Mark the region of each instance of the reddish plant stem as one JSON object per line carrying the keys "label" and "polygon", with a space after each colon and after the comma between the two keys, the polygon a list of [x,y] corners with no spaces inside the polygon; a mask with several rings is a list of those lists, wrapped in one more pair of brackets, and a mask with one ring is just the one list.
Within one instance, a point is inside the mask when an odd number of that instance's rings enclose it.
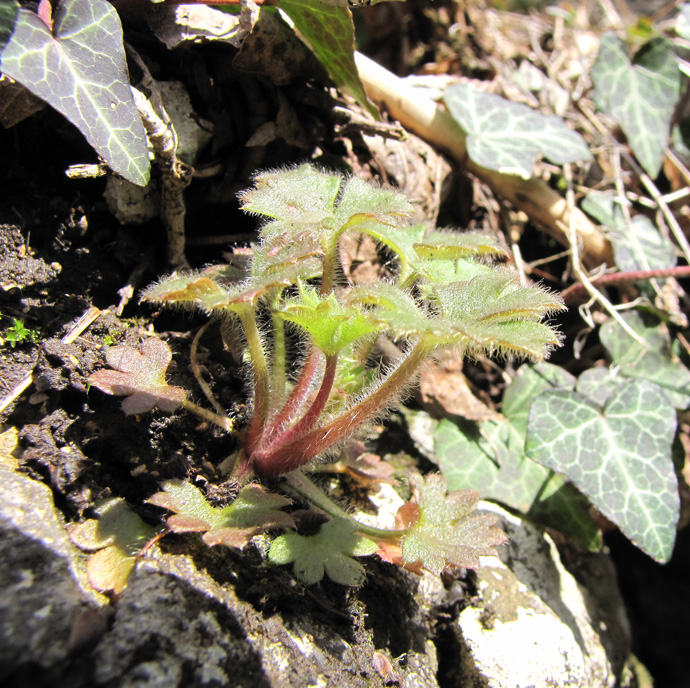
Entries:
{"label": "reddish plant stem", "polygon": [[271,419],[264,430],[263,435],[266,436],[279,432],[293,420],[298,414],[309,393],[309,390],[317,370],[320,358],[320,353],[318,349],[312,345],[308,352],[298,378],[287,400],[280,411]]}
{"label": "reddish plant stem", "polygon": [[299,438],[288,444],[282,444],[266,452],[252,456],[253,465],[258,473],[276,476],[292,471],[302,466],[354,433],[360,427],[387,408],[391,401],[400,394],[433,348],[426,343],[420,342],[414,346],[393,372],[370,394],[325,425],[315,427]]}
{"label": "reddish plant stem", "polygon": [[[608,274],[592,280],[593,286],[612,286],[646,280],[666,278],[670,277],[679,278],[690,277],[690,266],[677,266],[672,268],[653,270],[645,270],[626,272],[620,272]],[[589,298],[583,284],[579,282],[561,292],[561,296],[567,304],[576,302],[577,300]]]}
{"label": "reddish plant stem", "polygon": [[256,457],[278,450],[280,446],[289,445],[313,428],[324,409],[329,398],[332,390],[336,372],[338,359],[337,355],[333,355],[326,358],[326,366],[319,390],[313,402],[301,419],[292,426],[285,429],[272,437],[265,433],[259,446],[252,456],[252,460]]}

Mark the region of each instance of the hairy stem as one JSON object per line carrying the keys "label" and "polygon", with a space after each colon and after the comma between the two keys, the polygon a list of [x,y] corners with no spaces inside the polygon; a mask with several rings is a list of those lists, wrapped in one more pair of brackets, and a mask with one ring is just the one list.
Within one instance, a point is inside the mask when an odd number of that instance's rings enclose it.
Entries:
{"label": "hairy stem", "polygon": [[409,532],[405,529],[382,529],[362,523],[354,518],[335,503],[303,473],[299,471],[295,471],[286,475],[286,479],[292,488],[315,506],[333,518],[345,519],[354,523],[358,532],[364,535],[368,535],[380,539],[396,539]]}
{"label": "hairy stem", "polygon": [[234,424],[233,420],[227,417],[220,415],[202,407],[186,399],[182,404],[183,408],[206,421],[210,422],[220,427],[227,432],[234,432]]}
{"label": "hairy stem", "polygon": [[246,445],[249,454],[256,445],[260,437],[265,424],[269,406],[269,375],[267,362],[263,344],[256,320],[253,305],[249,304],[237,311],[244,331],[251,363],[253,380],[253,417],[247,434]]}
{"label": "hairy stem", "polygon": [[271,381],[270,385],[271,393],[271,402],[274,408],[280,407],[285,403],[286,391],[286,342],[284,321],[274,313],[272,317],[273,345],[273,351],[271,367]]}
{"label": "hairy stem", "polygon": [[299,468],[352,434],[363,425],[385,409],[395,397],[399,395],[433,348],[429,343],[420,342],[415,345],[392,373],[380,383],[378,387],[360,401],[323,426],[316,427],[292,442],[252,457],[257,472],[267,475],[280,475]]}
{"label": "hairy stem", "polygon": [[332,390],[336,372],[338,359],[337,354],[326,357],[326,365],[323,378],[318,392],[311,405],[299,421],[292,426],[278,432],[278,434],[272,437],[265,433],[260,444],[252,456],[252,460],[268,453],[274,453],[279,451],[280,446],[289,445],[314,427],[327,403]]}
{"label": "hairy stem", "polygon": [[293,420],[298,414],[308,396],[310,388],[319,365],[320,357],[320,352],[315,346],[311,346],[306,357],[298,378],[288,398],[283,407],[267,425],[264,434],[266,436],[279,432]]}

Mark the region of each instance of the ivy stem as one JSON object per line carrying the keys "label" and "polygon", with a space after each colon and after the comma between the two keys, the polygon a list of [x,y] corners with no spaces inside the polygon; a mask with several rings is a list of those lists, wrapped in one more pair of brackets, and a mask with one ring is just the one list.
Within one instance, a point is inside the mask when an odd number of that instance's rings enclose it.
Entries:
{"label": "ivy stem", "polygon": [[268,451],[252,457],[257,472],[267,475],[280,475],[299,468],[352,434],[375,415],[384,411],[395,397],[400,394],[433,348],[429,342],[419,341],[409,352],[394,371],[380,383],[378,387],[360,401],[324,425],[314,428],[292,442],[275,447]]}
{"label": "ivy stem", "polygon": [[226,431],[231,433],[235,432],[233,420],[197,405],[189,400],[185,399],[182,404],[182,407],[186,410],[209,422],[214,424]]}
{"label": "ivy stem", "polygon": [[384,529],[362,523],[354,518],[339,506],[324,492],[318,487],[301,471],[294,471],[284,476],[291,487],[299,494],[319,509],[333,518],[345,519],[355,524],[357,531],[364,535],[368,535],[377,539],[396,539],[406,534],[409,529]]}
{"label": "ivy stem", "polygon": [[237,312],[244,331],[251,363],[253,379],[253,417],[247,435],[246,446],[249,455],[258,442],[265,424],[269,406],[269,374],[265,351],[257,323],[254,309],[252,304],[244,304]]}

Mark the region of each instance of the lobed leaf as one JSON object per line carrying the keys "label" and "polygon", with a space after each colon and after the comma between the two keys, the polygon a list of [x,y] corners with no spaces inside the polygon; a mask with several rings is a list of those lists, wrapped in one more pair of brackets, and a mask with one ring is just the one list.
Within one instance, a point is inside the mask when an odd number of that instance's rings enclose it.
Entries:
{"label": "lobed leaf", "polygon": [[403,561],[407,564],[418,564],[430,572],[437,574],[449,567],[479,568],[481,555],[498,556],[495,547],[507,541],[505,534],[493,525],[497,519],[494,515],[474,513],[479,499],[478,493],[468,490],[448,492],[447,482],[439,475],[430,475],[425,478],[417,474],[411,477],[410,481],[418,511],[418,518],[403,538],[402,545]]}
{"label": "lobed leaf", "polygon": [[345,306],[338,303],[334,293],[322,298],[315,288],[307,287],[300,280],[298,283],[299,295],[286,300],[278,314],[282,318],[291,322],[308,332],[314,344],[327,355],[332,356],[356,341],[381,329],[382,325],[373,321],[366,313],[353,305]]}
{"label": "lobed leaf", "polygon": [[117,595],[123,591],[136,564],[138,555],[142,548],[156,535],[156,531],[141,520],[122,499],[114,497],[97,508],[98,519],[90,519],[82,523],[72,525],[69,529],[70,540],[80,549],[92,553],[87,560],[87,573],[91,587],[100,592],[112,592]]}
{"label": "lobed leaf", "polygon": [[596,98],[600,107],[614,118],[622,128],[635,155],[646,172],[654,179],[658,176],[669,137],[671,120],[680,95],[680,74],[672,46],[665,38],[657,37],[647,42],[631,60],[628,55],[625,43],[614,33],[606,33],[601,39],[599,52],[591,73]]}
{"label": "lobed leaf", "polygon": [[424,241],[416,243],[412,246],[419,258],[436,258],[448,260],[454,260],[476,256],[507,256],[505,249],[499,245],[495,239],[485,233],[475,232],[468,232],[462,233],[446,231],[434,231],[427,234]]}
{"label": "lobed leaf", "polygon": [[674,355],[668,336],[663,333],[661,323],[646,321],[636,310],[620,314],[625,321],[647,344],[646,348],[631,338],[616,321],[610,320],[600,328],[600,339],[608,351],[614,364],[619,367],[622,375],[638,379],[645,379],[660,386],[675,408],[684,409],[690,406],[690,370]]}
{"label": "lobed leaf", "polygon": [[122,29],[117,12],[107,0],[64,0],[58,4],[54,13],[52,31],[37,14],[25,9],[19,9],[14,31],[0,57],[0,70],[22,84],[33,93],[47,102],[75,125],[91,145],[113,170],[134,184],[145,186],[149,180],[150,168],[145,131],[131,94],[123,44]]}
{"label": "lobed leaf", "polygon": [[604,405],[600,406],[579,391],[551,391],[540,395],[531,405],[526,447],[527,453],[545,466],[566,475],[605,516],[618,525],[623,533],[646,553],[662,563],[669,559],[673,548],[679,511],[678,485],[670,452],[676,426],[675,410],[660,387],[648,381],[632,379],[619,384],[615,390],[607,392]]}
{"label": "lobed leaf", "polygon": [[640,270],[666,269],[675,266],[677,261],[674,243],[661,235],[646,215],[635,215],[628,226],[620,204],[607,195],[589,193],[583,201],[582,208],[605,225],[608,237],[612,244],[616,264],[620,270],[630,272]]}
{"label": "lobed leaf", "polygon": [[588,500],[561,475],[552,471],[531,459],[525,452],[525,443],[529,410],[532,403],[541,393],[553,389],[575,389],[576,379],[560,367],[546,363],[539,363],[533,366],[523,366],[504,394],[502,411],[506,419],[488,420],[481,423],[478,431],[468,424],[460,426],[444,418],[434,432],[434,450],[437,464],[451,489],[469,488],[478,492],[486,499],[496,501],[527,514],[537,522],[555,528],[568,535],[587,548],[597,550],[601,545],[601,536],[598,527],[591,517]]}
{"label": "lobed leaf", "polygon": [[200,490],[189,483],[179,480],[170,480],[163,483],[163,491],[153,495],[148,501],[157,506],[173,511],[174,515],[168,518],[167,523],[170,530],[177,533],[194,532],[203,532],[202,540],[209,546],[220,544],[240,549],[246,545],[252,537],[270,528],[290,528],[295,527],[292,517],[279,509],[290,504],[290,500],[280,495],[265,492],[263,488],[257,484],[250,484],[244,487],[230,505],[222,508],[210,506]]}
{"label": "lobed leaf", "polygon": [[365,575],[364,568],[352,558],[374,554],[378,548],[376,543],[356,533],[356,526],[352,521],[344,519],[333,519],[322,525],[317,535],[303,536],[291,531],[274,539],[269,552],[269,559],[275,564],[293,564],[293,570],[296,577],[305,584],[309,585],[319,582],[325,574],[336,583],[349,586],[357,586],[363,583]]}
{"label": "lobed leaf", "polygon": [[368,99],[360,78],[354,59],[354,27],[348,1],[342,0],[329,0],[325,2],[318,0],[278,0],[277,4],[293,21],[300,34],[304,37],[319,60],[324,66],[338,88],[352,97],[372,115],[375,119],[379,119],[378,109]]}
{"label": "lobed leaf", "polygon": [[186,392],[182,387],[168,386],[165,375],[173,355],[167,344],[158,338],[152,337],[144,341],[139,350],[127,345],[121,345],[108,348],[106,352],[106,361],[114,370],[101,370],[90,375],[89,382],[107,394],[127,397],[122,403],[122,410],[128,415],[144,413],[156,408],[169,413],[174,412],[186,399]]}
{"label": "lobed leaf", "polygon": [[453,117],[467,134],[467,149],[469,157],[480,166],[507,174],[516,174],[527,180],[532,177],[536,160],[540,155],[557,164],[592,160],[591,155],[582,137],[568,127],[560,117],[544,115],[525,105],[511,102],[499,96],[479,89],[469,84],[454,84],[444,91],[444,101]]}

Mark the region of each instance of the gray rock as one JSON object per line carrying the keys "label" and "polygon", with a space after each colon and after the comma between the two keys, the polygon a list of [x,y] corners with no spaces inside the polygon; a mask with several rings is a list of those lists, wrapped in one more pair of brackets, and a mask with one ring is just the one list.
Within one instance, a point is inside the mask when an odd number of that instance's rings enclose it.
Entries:
{"label": "gray rock", "polygon": [[612,688],[617,685],[630,649],[630,634],[612,565],[604,554],[582,554],[579,568],[589,572],[589,585],[583,585],[564,566],[552,538],[495,506],[488,505],[501,516],[502,526],[509,536],[510,544],[502,550],[503,561],[489,558],[477,574],[479,598],[460,613],[457,630],[468,650],[463,663],[468,679],[492,688],[526,688],[534,686],[573,687],[587,686]]}
{"label": "gray rock", "polygon": [[0,682],[11,682],[16,676],[41,674],[49,684],[56,685],[59,677],[65,674],[70,655],[92,639],[102,626],[103,618],[99,611],[105,601],[90,590],[86,581],[82,558],[69,540],[53,504],[52,493],[47,487],[15,471],[9,460],[0,464]]}
{"label": "gray rock", "polygon": [[[100,686],[210,686],[304,688],[308,686],[382,686],[386,684],[374,665],[375,645],[371,632],[357,625],[363,619],[357,603],[351,604],[354,626],[344,622],[340,614],[315,613],[311,604],[304,604],[304,613],[287,612],[265,616],[246,601],[241,600],[231,585],[221,586],[206,573],[199,570],[188,555],[160,555],[141,563],[116,608],[112,629],[104,635],[94,652],[96,667],[94,684]],[[406,658],[406,667],[395,669],[403,687],[433,688],[437,686],[433,656],[422,643],[423,652],[410,651]]]}

